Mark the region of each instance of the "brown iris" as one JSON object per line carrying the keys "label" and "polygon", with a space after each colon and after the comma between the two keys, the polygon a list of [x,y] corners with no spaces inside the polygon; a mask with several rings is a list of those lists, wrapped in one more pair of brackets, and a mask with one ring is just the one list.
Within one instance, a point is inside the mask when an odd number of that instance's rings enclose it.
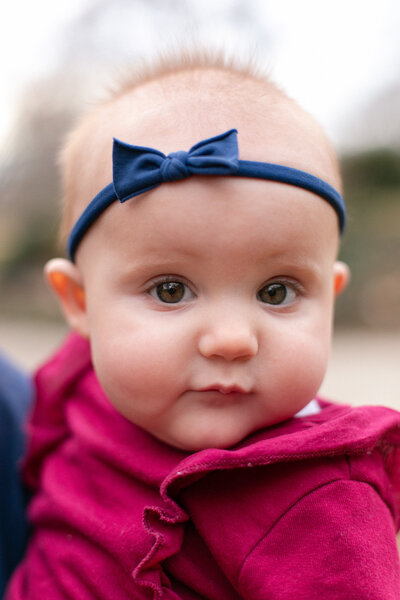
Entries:
{"label": "brown iris", "polygon": [[260,301],[266,303],[274,305],[278,305],[283,303],[286,298],[287,294],[287,289],[285,285],[281,283],[272,283],[265,286],[258,292],[257,296]]}
{"label": "brown iris", "polygon": [[179,282],[165,282],[156,286],[156,290],[158,298],[163,302],[168,303],[176,303],[182,300],[184,296],[185,292],[185,287],[183,283]]}

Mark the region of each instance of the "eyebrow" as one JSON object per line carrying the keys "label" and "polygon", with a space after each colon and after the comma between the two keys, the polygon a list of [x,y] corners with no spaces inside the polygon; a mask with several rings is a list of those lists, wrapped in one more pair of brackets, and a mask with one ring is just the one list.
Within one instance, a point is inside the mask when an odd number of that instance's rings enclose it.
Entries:
{"label": "eyebrow", "polygon": [[198,257],[198,253],[187,251],[179,251],[173,250],[167,255],[159,255],[139,257],[133,257],[126,269],[123,269],[123,274],[129,275],[133,272],[138,274],[152,270],[167,271],[171,269],[178,268],[187,261]]}
{"label": "eyebrow", "polygon": [[294,256],[285,248],[283,249],[278,249],[270,254],[266,260],[277,264],[278,268],[282,267],[282,273],[287,269],[292,270],[300,274],[312,275],[313,279],[318,279],[324,271],[323,267],[319,263],[315,258],[305,255],[301,253]]}

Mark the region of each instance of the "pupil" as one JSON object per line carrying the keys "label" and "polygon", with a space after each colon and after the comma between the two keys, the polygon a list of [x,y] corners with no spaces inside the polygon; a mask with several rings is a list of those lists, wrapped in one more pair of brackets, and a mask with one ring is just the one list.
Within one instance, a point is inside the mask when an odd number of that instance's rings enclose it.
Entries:
{"label": "pupil", "polygon": [[271,304],[277,305],[282,303],[285,299],[287,294],[286,288],[283,284],[275,283],[274,284],[270,284],[262,289],[259,293],[259,297],[261,301]]}
{"label": "pupil", "polygon": [[157,294],[160,299],[164,302],[170,303],[174,303],[178,302],[183,298],[184,294],[184,285],[179,282],[167,282],[157,286]]}

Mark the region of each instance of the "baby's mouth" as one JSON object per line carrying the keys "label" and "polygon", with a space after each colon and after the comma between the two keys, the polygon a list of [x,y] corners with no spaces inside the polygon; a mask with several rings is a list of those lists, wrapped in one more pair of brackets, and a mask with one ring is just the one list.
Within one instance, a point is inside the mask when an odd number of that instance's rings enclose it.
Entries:
{"label": "baby's mouth", "polygon": [[237,384],[224,384],[217,383],[197,390],[203,392],[215,392],[219,393],[223,395],[238,394],[245,395],[250,393],[250,391],[244,387]]}

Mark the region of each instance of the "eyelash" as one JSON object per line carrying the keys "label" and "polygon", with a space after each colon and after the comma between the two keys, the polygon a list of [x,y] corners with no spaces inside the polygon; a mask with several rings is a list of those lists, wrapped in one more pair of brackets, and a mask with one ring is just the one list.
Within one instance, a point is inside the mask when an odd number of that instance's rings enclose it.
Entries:
{"label": "eyelash", "polygon": [[[163,304],[177,304],[185,299],[188,290],[190,292],[191,298],[196,297],[190,286],[180,277],[171,275],[172,276],[164,276],[156,279],[152,281],[146,291],[151,296],[156,300]],[[184,286],[184,296],[176,301],[169,302],[165,302],[158,296],[157,292],[158,288],[164,285],[166,286],[169,284],[176,284]],[[170,290],[169,293],[170,293],[174,290]]]}
{"label": "eyelash", "polygon": [[[160,277],[152,281],[146,291],[151,296],[157,301],[164,305],[178,304],[193,299],[196,295],[188,284],[178,276],[169,275]],[[260,303],[281,308],[283,308],[294,303],[297,297],[304,296],[304,289],[298,282],[284,278],[270,281],[261,286],[257,293],[257,299]],[[265,297],[272,301],[268,301],[261,295],[264,290],[270,295]],[[161,294],[166,294],[165,300],[161,296]],[[289,297],[289,302],[284,302]],[[176,300],[173,298],[176,293]],[[276,297],[277,302],[273,302]],[[168,284],[177,284],[173,285],[168,286]]]}
{"label": "eyelash", "polygon": [[[304,296],[304,288],[298,282],[284,278],[267,281],[263,286],[261,286],[257,293],[257,298],[260,302],[269,306],[274,306],[278,308],[284,308],[288,306],[288,305],[292,305],[299,296]],[[284,296],[281,302],[273,303],[275,302],[265,302],[261,299],[260,295],[262,291],[268,288],[273,288],[273,286],[284,288]],[[284,302],[289,294],[293,292],[294,298],[293,296],[289,303]],[[273,300],[273,295],[269,298]],[[276,288],[275,292],[279,291]]]}

